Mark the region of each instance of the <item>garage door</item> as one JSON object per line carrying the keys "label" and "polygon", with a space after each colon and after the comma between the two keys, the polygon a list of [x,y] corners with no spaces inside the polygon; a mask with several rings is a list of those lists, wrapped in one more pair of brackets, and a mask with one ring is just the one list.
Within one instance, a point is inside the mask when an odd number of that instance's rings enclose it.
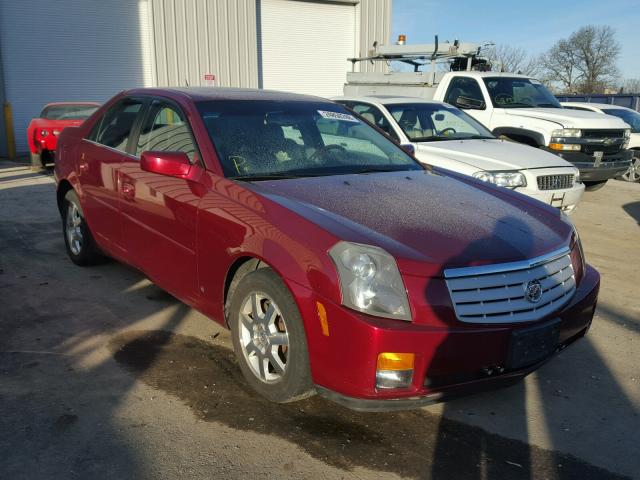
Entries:
{"label": "garage door", "polygon": [[277,0],[261,0],[261,13],[262,76],[264,88],[326,96],[341,95],[350,63],[345,59],[355,56],[356,48],[356,7],[352,5],[299,1]]}
{"label": "garage door", "polygon": [[148,23],[148,0],[104,0],[93,2],[82,0],[21,0],[17,1],[0,1],[0,39],[6,96],[13,108],[17,152],[28,152],[26,129],[30,119],[40,112],[44,104],[56,101],[104,101],[123,89],[149,85],[153,82]]}

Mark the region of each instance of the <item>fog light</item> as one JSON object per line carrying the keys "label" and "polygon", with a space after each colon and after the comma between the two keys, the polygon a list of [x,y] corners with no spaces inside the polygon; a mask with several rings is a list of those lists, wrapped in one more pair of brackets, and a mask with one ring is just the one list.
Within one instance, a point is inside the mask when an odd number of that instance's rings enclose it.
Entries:
{"label": "fog light", "polygon": [[376,377],[376,388],[381,389],[390,389],[407,388],[411,386],[413,375],[415,354],[411,353],[396,353],[386,352],[378,354]]}

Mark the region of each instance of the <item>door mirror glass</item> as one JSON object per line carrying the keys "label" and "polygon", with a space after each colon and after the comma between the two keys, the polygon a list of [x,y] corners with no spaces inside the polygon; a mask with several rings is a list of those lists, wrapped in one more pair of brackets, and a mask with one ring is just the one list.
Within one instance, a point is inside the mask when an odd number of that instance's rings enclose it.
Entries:
{"label": "door mirror glass", "polygon": [[141,154],[140,162],[140,166],[142,170],[167,176],[182,178],[186,177],[190,173],[192,166],[186,153],[182,152],[146,151]]}
{"label": "door mirror glass", "polygon": [[481,110],[485,109],[486,105],[483,100],[479,100],[464,96],[458,96],[455,103],[457,107],[464,109],[472,109]]}

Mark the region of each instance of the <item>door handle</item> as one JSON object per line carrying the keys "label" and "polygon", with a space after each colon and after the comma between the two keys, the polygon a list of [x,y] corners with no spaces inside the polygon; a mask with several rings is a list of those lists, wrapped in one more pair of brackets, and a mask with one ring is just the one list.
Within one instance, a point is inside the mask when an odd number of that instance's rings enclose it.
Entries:
{"label": "door handle", "polygon": [[126,182],[122,182],[121,190],[123,196],[126,200],[133,201],[133,200],[135,196],[135,186],[131,183],[124,181]]}
{"label": "door handle", "polygon": [[[84,151],[81,155],[80,162],[79,160],[78,166],[80,173],[83,173],[87,171],[88,169],[88,164],[86,160],[85,161],[85,156]],[[66,149],[64,151],[66,154]]]}

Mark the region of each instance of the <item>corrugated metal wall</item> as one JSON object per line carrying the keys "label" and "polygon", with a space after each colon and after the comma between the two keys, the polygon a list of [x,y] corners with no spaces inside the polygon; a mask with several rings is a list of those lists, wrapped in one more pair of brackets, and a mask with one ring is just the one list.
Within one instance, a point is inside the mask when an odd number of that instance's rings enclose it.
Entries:
{"label": "corrugated metal wall", "polygon": [[26,129],[31,118],[38,115],[45,103],[57,101],[104,101],[125,88],[153,85],[147,9],[147,0],[105,0],[97,1],[75,0],[54,1],[48,0],[26,0],[14,1],[0,0],[0,42],[6,100],[12,104],[17,152],[24,153],[28,151]]}
{"label": "corrugated metal wall", "polygon": [[258,72],[256,13],[256,0],[151,0],[151,10],[155,50],[156,84],[160,86],[205,86],[211,84],[205,78],[206,73],[215,75],[215,86],[258,87]]}
{"label": "corrugated metal wall", "polygon": [[[358,56],[361,57],[367,56],[375,40],[380,44],[389,44],[391,32],[392,0],[361,0],[359,5],[360,11],[359,50]],[[374,66],[369,62],[361,62],[359,65],[359,71],[388,71],[385,62],[376,62]]]}

